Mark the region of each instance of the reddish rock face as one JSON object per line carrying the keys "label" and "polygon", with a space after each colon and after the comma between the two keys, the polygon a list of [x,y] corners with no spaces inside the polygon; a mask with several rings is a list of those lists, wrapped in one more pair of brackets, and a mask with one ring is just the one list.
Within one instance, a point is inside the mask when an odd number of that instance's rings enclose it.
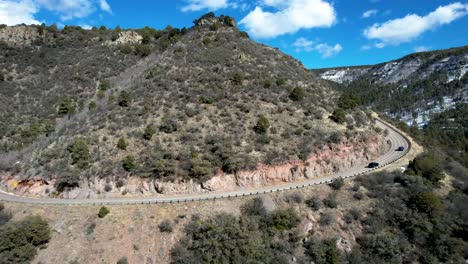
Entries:
{"label": "reddish rock face", "polygon": [[[49,192],[52,192],[54,189],[54,181],[47,181],[43,179],[37,178],[25,180],[20,179],[19,177],[15,177],[11,175],[0,175],[1,188],[5,190],[18,192],[24,194],[30,194],[40,196],[49,196]],[[17,186],[15,188],[15,182]]]}
{"label": "reddish rock face", "polygon": [[[79,187],[61,195],[66,198],[120,197],[124,192],[128,196],[139,196],[183,194],[197,193],[213,191],[231,191],[243,189],[250,189],[294,182],[298,182],[317,177],[343,171],[349,168],[365,164],[384,153],[386,149],[385,139],[381,134],[371,133],[366,137],[362,135],[347,139],[345,143],[335,144],[326,144],[312,153],[306,161],[297,160],[277,165],[258,164],[257,169],[252,171],[244,171],[234,174],[224,174],[220,172],[208,181],[201,184],[181,179],[174,182],[160,182],[156,180],[149,180],[136,177],[129,177],[123,187],[117,188],[114,182],[97,178],[82,182]],[[31,195],[48,196],[54,191],[54,180],[47,182],[37,179],[21,181],[18,176],[3,175],[1,185],[3,189]],[[17,189],[12,188],[15,181],[19,183]],[[106,184],[112,187],[110,191],[105,191]]]}
{"label": "reddish rock face", "polygon": [[226,174],[215,176],[204,184],[205,188],[215,191],[220,191],[235,190],[241,188],[255,188],[305,180],[334,173],[343,171],[349,168],[363,164],[384,153],[386,147],[384,137],[378,133],[373,133],[366,139],[361,136],[357,138],[348,139],[348,143],[325,145],[314,153],[305,161],[291,161],[285,164],[268,166],[260,163],[257,170],[240,172],[235,175],[231,174]]}

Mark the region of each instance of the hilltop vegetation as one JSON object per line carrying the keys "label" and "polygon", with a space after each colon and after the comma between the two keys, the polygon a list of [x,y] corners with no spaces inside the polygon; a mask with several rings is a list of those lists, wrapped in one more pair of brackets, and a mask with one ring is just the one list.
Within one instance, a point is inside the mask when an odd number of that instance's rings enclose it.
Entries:
{"label": "hilltop vegetation", "polygon": [[[5,78],[0,83],[1,108],[0,141],[1,169],[28,176],[39,176],[46,179],[57,178],[58,191],[76,187],[83,177],[109,177],[115,180],[127,173],[170,181],[178,177],[203,182],[220,170],[229,173],[255,168],[258,163],[273,164],[295,159],[306,159],[311,152],[330,141],[338,143],[359,133],[365,135],[370,131],[369,119],[359,107],[349,107],[343,111],[335,111],[338,96],[327,84],[309,73],[299,62],[275,49],[253,42],[246,33],[239,32],[232,18],[208,14],[195,21],[194,28],[187,29],[167,28],[163,30],[148,28],[128,31],[118,28],[111,30],[103,27],[90,30],[67,26],[60,31],[51,26],[29,26],[39,32],[31,45],[16,46],[7,41],[1,44],[1,70]],[[350,130],[345,133],[339,131],[346,127]],[[7,32],[12,28],[7,27],[0,30]]]}

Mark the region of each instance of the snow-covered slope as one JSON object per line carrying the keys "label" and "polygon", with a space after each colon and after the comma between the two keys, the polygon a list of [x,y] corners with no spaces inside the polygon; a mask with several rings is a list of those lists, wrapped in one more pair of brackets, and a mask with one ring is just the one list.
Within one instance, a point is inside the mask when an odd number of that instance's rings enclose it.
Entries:
{"label": "snow-covered slope", "polygon": [[334,69],[328,70],[321,74],[320,73],[321,78],[332,81],[340,83],[343,83],[350,82],[360,77],[365,74],[369,71],[370,67],[363,67],[361,68],[348,68]]}
{"label": "snow-covered slope", "polygon": [[[451,49],[411,54],[400,59],[371,66],[345,67],[317,70],[316,72],[324,79],[343,84],[343,90],[357,94],[365,98],[370,98],[369,93],[379,94],[365,103],[376,106],[382,111],[411,125],[415,124],[421,127],[427,124],[432,115],[454,108],[459,104],[468,103],[468,46]],[[406,101],[400,104],[398,100]],[[368,86],[361,86],[362,82]]]}
{"label": "snow-covered slope", "polygon": [[468,70],[468,52],[460,54],[444,56],[436,52],[424,52],[410,55],[398,60],[393,61],[372,66],[356,67],[329,69],[321,71],[320,76],[324,79],[340,83],[345,83],[353,81],[359,78],[366,77],[370,78],[381,83],[395,83],[400,81],[404,81],[408,79],[414,80],[414,78],[419,79],[424,79],[434,72],[439,71],[446,71],[449,82],[456,79],[461,79]]}

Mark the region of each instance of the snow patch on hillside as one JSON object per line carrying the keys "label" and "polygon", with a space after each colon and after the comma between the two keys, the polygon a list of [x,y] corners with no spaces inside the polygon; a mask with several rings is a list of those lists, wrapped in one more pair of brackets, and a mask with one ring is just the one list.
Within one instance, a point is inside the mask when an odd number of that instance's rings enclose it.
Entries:
{"label": "snow patch on hillside", "polygon": [[[408,112],[402,112],[400,115],[388,112],[384,113],[393,118],[396,118],[410,126],[415,125],[420,128],[422,128],[427,125],[430,120],[432,115],[441,113],[450,109],[454,109],[460,100],[460,96],[454,96],[452,97],[448,96],[444,96],[441,102],[432,101],[427,103],[427,105],[423,108],[416,108],[414,113]],[[462,100],[466,103],[468,100],[465,93],[465,96]]]}
{"label": "snow patch on hillside", "polygon": [[345,68],[347,69],[333,70],[329,70],[325,72],[320,75],[321,78],[339,83],[344,83],[353,81],[361,76],[365,74],[369,71],[369,68]]}

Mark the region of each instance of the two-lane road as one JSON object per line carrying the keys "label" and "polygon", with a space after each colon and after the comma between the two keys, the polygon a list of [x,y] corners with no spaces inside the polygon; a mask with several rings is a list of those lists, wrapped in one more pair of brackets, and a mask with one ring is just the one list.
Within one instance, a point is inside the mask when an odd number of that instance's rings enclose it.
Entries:
{"label": "two-lane road", "polygon": [[[36,198],[17,195],[0,190],[0,200],[11,202],[34,204],[57,205],[84,205],[107,204],[113,204],[117,205],[124,204],[144,204],[188,202],[204,200],[209,200],[245,196],[302,188],[314,185],[327,183],[336,178],[348,178],[363,174],[368,173],[376,169],[365,168],[366,164],[347,170],[346,172],[342,172],[327,176],[312,179],[305,181],[291,183],[282,185],[270,186],[249,190],[242,190],[227,192],[215,192],[195,194],[190,194],[177,196],[155,197],[117,198],[70,199]],[[379,168],[383,167],[396,161],[408,153],[411,147],[410,142],[399,132],[377,119],[376,125],[383,129],[388,129],[389,133],[386,139],[390,142],[390,149],[375,161],[380,164]],[[395,151],[399,146],[403,146],[405,151]]]}

